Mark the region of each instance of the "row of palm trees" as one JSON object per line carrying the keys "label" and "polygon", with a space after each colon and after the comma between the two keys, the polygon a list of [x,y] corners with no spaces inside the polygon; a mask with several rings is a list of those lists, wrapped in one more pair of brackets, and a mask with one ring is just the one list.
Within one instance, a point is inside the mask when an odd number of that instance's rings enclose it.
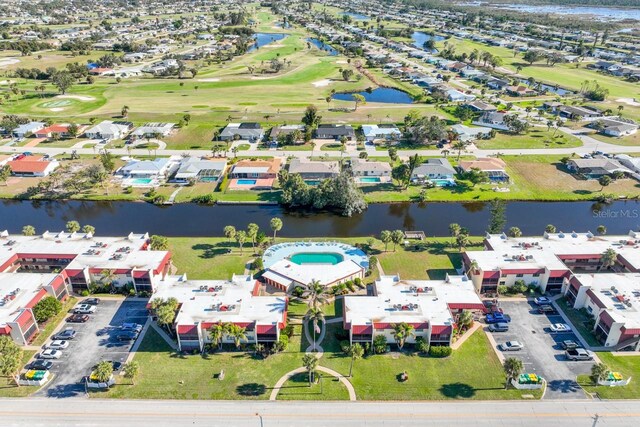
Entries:
{"label": "row of palm trees", "polygon": [[227,337],[232,339],[237,349],[240,348],[242,341],[247,340],[246,332],[246,328],[240,326],[232,323],[219,323],[212,326],[209,330],[209,337],[213,345],[218,347],[219,351],[222,347],[223,338]]}

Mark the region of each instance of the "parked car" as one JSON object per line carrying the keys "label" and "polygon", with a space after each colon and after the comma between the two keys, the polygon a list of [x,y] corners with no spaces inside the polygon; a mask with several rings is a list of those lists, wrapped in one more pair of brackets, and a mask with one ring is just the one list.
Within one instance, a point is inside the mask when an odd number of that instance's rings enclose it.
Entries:
{"label": "parked car", "polygon": [[54,340],[46,346],[46,348],[51,349],[65,349],[70,345],[69,341],[63,340]]}
{"label": "parked car", "polygon": [[538,297],[534,299],[534,303],[538,305],[549,305],[551,304],[551,300],[549,298],[545,297]]}
{"label": "parked car", "polygon": [[63,353],[59,350],[51,349],[47,349],[41,352],[39,357],[42,359],[59,359]]}
{"label": "parked car", "polygon": [[131,330],[126,330],[128,331],[122,331],[117,334],[116,334],[115,338],[120,341],[131,341],[136,340],[139,334],[135,331]]}
{"label": "parked car", "polygon": [[121,326],[121,330],[125,331],[132,330],[138,332],[136,333],[140,333],[142,331],[143,327],[142,325],[135,323],[123,323]]}
{"label": "parked car", "polygon": [[488,324],[499,323],[507,323],[511,321],[510,317],[500,312],[492,312],[494,313],[487,314],[486,317],[486,321]]}
{"label": "parked car", "polygon": [[489,330],[492,332],[505,332],[509,330],[509,327],[507,323],[494,323],[489,326]]}
{"label": "parked car", "polygon": [[575,349],[580,347],[580,345],[574,341],[572,340],[565,340],[560,343],[560,344],[562,348],[566,350],[569,349]]}
{"label": "parked car", "polygon": [[553,324],[549,327],[552,332],[570,332],[572,331],[570,326],[566,324],[562,323],[555,323],[557,324]]}
{"label": "parked car", "polygon": [[100,303],[100,299],[98,298],[87,298],[81,302],[81,304],[86,305],[97,305]]}
{"label": "parked car", "polygon": [[68,328],[64,330],[59,332],[52,337],[52,339],[57,340],[70,340],[74,338],[77,333],[74,329]]}
{"label": "parked car", "polygon": [[74,323],[84,323],[88,321],[89,320],[89,316],[85,314],[72,314],[67,320],[67,322]]}
{"label": "parked car", "polygon": [[565,354],[568,360],[576,361],[587,360],[593,360],[593,353],[588,350],[580,348],[573,349],[565,350]]}
{"label": "parked car", "polygon": [[504,343],[499,345],[500,350],[503,351],[518,351],[522,349],[524,345],[517,341],[508,341]]}
{"label": "parked car", "polygon": [[74,313],[79,314],[92,314],[96,311],[97,307],[93,305],[85,304],[80,304],[74,309]]}
{"label": "parked car", "polygon": [[31,370],[48,370],[53,366],[53,362],[49,360],[34,360],[33,362],[29,364],[27,368]]}
{"label": "parked car", "polygon": [[558,312],[557,311],[553,306],[549,305],[542,305],[537,309],[538,313],[543,314],[555,314]]}

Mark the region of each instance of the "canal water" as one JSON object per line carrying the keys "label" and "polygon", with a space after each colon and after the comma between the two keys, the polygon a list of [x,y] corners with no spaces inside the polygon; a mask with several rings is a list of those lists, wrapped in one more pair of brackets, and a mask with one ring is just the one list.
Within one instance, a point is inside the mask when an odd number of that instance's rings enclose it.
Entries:
{"label": "canal water", "polygon": [[284,39],[288,34],[274,33],[255,33],[253,36],[255,42],[248,50],[249,53],[265,45]]}
{"label": "canal water", "polygon": [[[33,225],[39,234],[47,230],[53,232],[63,230],[67,220],[78,220],[81,225],[92,224],[100,235],[123,235],[133,231],[172,236],[221,236],[224,226],[231,225],[244,229],[251,221],[268,231],[270,218],[281,217],[284,225],[280,235],[291,237],[351,237],[377,235],[382,229],[420,230],[431,236],[447,236],[449,224],[455,222],[469,229],[473,235],[484,234],[490,215],[490,204],[482,202],[462,203],[428,203],[423,205],[406,203],[388,204],[373,204],[363,213],[349,218],[326,212],[289,211],[279,206],[251,205],[223,205],[211,206],[192,204],[177,204],[166,208],[140,202],[35,201],[1,201],[0,206],[0,231],[6,229],[11,233],[20,233],[24,225]],[[590,202],[510,202],[506,204],[507,229],[512,226],[518,226],[525,235],[541,235],[547,224],[554,224],[559,231],[595,232],[598,225],[606,226],[609,234],[621,234],[640,227],[640,201],[619,201],[608,205],[601,205]]]}
{"label": "canal water", "polygon": [[422,32],[416,31],[412,33],[413,45],[414,46],[419,49],[424,49],[423,45],[425,41],[432,39],[437,42],[445,40],[445,38],[441,36],[436,35],[432,35]]}
{"label": "canal water", "polygon": [[[372,90],[371,92],[366,91],[356,92],[364,97],[367,102],[387,103],[404,104],[409,104],[413,103],[413,100],[409,94],[403,91],[393,88],[387,88],[381,87]],[[331,97],[336,100],[349,101],[353,101],[353,95],[356,93],[350,93],[336,93]]]}
{"label": "canal water", "polygon": [[326,52],[331,56],[336,56],[338,53],[338,51],[330,45],[316,38],[307,38],[306,40],[310,43],[317,47],[317,48]]}

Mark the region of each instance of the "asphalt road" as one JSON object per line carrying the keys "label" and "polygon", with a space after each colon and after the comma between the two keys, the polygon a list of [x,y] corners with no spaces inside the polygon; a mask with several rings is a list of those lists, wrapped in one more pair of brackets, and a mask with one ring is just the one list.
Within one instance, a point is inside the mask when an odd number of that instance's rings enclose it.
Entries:
{"label": "asphalt road", "polygon": [[144,301],[120,300],[109,300],[103,299],[94,314],[90,315],[90,320],[85,323],[74,324],[68,323],[62,327],[71,327],[77,331],[76,337],[70,341],[70,346],[62,352],[62,357],[54,362],[51,372],[56,376],[51,381],[34,395],[40,397],[60,398],[85,397],[85,387],[81,381],[84,376],[89,375],[92,367],[103,360],[119,361],[123,362],[126,358],[133,342],[119,342],[114,337],[117,327],[126,322],[135,322],[143,324],[147,317]]}
{"label": "asphalt road", "polygon": [[72,405],[52,399],[0,399],[0,417],[3,425],[54,426],[100,426],[127,425],[160,427],[191,426],[232,426],[236,427],[307,426],[313,427],[330,425],[334,427],[373,426],[489,426],[493,427],[532,426],[538,427],[558,423],[564,427],[613,426],[631,426],[640,424],[640,401],[519,401],[449,402],[316,402],[194,401],[107,400],[90,399],[79,405]]}
{"label": "asphalt road", "polygon": [[511,315],[510,331],[492,334],[498,344],[511,340],[520,341],[524,346],[523,350],[512,352],[506,352],[505,355],[520,358],[523,362],[525,371],[536,373],[546,379],[548,384],[544,399],[584,399],[585,395],[582,389],[575,381],[578,374],[588,374],[594,361],[579,361],[575,362],[566,360],[564,352],[559,343],[565,340],[571,340],[579,342],[573,333],[550,333],[548,328],[550,324],[563,322],[561,316],[555,315],[539,314],[534,311],[538,308],[533,302],[517,301],[502,301],[501,306],[506,314]]}

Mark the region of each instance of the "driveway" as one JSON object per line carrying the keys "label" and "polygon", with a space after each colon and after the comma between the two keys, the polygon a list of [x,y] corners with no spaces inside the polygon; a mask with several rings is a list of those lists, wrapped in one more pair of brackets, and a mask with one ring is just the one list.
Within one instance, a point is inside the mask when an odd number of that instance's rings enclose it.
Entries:
{"label": "driveway", "polygon": [[565,340],[572,340],[579,342],[573,333],[550,333],[548,328],[551,323],[563,323],[561,316],[555,315],[539,314],[535,311],[537,307],[533,302],[519,301],[504,301],[500,303],[505,313],[510,315],[512,320],[508,332],[492,334],[498,344],[511,340],[520,341],[524,346],[523,350],[515,352],[505,352],[505,356],[510,356],[519,358],[523,361],[525,372],[531,372],[540,375],[547,380],[548,387],[544,399],[578,399],[586,397],[583,391],[576,382],[577,375],[589,373],[594,361],[567,361],[560,343]]}
{"label": "driveway", "polygon": [[82,378],[90,373],[92,367],[103,360],[125,362],[133,342],[119,342],[114,337],[118,327],[125,322],[132,322],[143,324],[147,319],[146,300],[111,300],[103,299],[95,312],[86,323],[75,324],[67,323],[63,327],[70,327],[78,331],[75,339],[71,340],[68,348],[62,351],[63,355],[59,360],[55,360],[51,372],[55,374],[54,379],[36,393],[34,396],[59,398],[80,397],[85,396],[85,388]]}

